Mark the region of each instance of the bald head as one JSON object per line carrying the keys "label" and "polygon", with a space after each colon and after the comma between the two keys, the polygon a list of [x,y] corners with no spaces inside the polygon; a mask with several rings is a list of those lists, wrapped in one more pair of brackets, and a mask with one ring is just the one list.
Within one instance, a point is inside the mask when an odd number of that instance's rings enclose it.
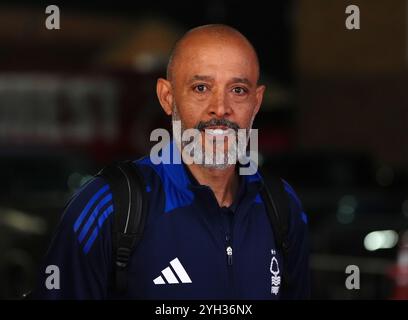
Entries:
{"label": "bald head", "polygon": [[178,69],[194,54],[194,50],[206,46],[233,46],[237,47],[240,53],[249,61],[251,61],[256,71],[258,81],[259,75],[259,62],[257,54],[254,48],[247,38],[237,30],[229,26],[220,24],[211,24],[194,28],[189,31],[180,39],[176,43],[171,53],[167,67],[167,80],[172,81],[177,73]]}

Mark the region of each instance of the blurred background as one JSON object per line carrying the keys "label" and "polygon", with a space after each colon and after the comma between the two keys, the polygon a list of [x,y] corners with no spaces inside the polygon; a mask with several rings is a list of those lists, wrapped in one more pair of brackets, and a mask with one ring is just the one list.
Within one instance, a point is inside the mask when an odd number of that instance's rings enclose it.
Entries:
{"label": "blurred background", "polygon": [[[267,87],[266,97],[254,125],[260,132],[261,165],[269,172],[279,173],[295,188],[309,217],[311,240],[312,299],[408,299],[408,133],[408,0],[360,0],[275,0],[268,3],[253,1],[244,3],[214,0],[186,4],[154,1],[112,2],[73,1],[57,2],[1,0],[0,8],[0,299],[15,299],[33,286],[35,274],[63,211],[64,204],[74,191],[107,164],[116,159],[136,159],[149,152],[151,145],[149,141],[150,132],[156,128],[169,128],[170,121],[161,110],[155,94],[156,78],[164,75],[169,52],[176,39],[190,28],[207,23],[225,23],[234,26],[247,36],[258,50],[262,71],[261,80]],[[45,8],[51,3],[59,6],[61,17],[59,30],[47,30]],[[360,30],[347,30],[345,7],[350,4],[358,5],[360,10]],[[356,265],[361,269],[360,290],[346,290],[347,265]]]}

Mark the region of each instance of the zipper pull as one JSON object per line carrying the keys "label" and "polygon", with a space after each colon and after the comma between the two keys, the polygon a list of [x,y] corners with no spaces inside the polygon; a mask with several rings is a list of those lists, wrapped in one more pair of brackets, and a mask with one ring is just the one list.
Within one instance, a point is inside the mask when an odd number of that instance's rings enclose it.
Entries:
{"label": "zipper pull", "polygon": [[228,265],[232,265],[232,247],[230,246],[229,245],[226,249],[226,251],[228,259]]}

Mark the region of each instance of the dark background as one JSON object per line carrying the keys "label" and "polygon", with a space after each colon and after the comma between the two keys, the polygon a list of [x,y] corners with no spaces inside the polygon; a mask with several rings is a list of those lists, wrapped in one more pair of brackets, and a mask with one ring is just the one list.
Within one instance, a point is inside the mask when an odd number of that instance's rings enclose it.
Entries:
{"label": "dark background", "polygon": [[[116,159],[135,159],[149,152],[149,137],[152,130],[159,127],[169,128],[170,121],[161,110],[155,95],[155,80],[164,75],[168,56],[174,41],[190,28],[207,23],[225,23],[235,27],[248,37],[258,51],[262,69],[261,80],[268,87],[265,99],[254,125],[258,130],[263,170],[280,174],[295,188],[308,214],[311,240],[312,299],[380,299],[407,298],[407,241],[402,241],[408,218],[407,172],[408,166],[408,85],[407,66],[408,60],[407,1],[276,0],[266,4],[262,2],[211,1],[184,3],[149,1],[120,2],[86,1],[47,2],[14,0],[0,3],[0,214],[0,299],[15,299],[32,287],[36,271],[60,217],[65,203],[72,193],[103,166]],[[45,29],[45,8],[53,3],[60,7],[61,30]],[[345,9],[348,4],[359,5],[361,18],[361,30],[347,30]],[[347,265],[358,265],[361,271],[360,290],[346,290]]]}

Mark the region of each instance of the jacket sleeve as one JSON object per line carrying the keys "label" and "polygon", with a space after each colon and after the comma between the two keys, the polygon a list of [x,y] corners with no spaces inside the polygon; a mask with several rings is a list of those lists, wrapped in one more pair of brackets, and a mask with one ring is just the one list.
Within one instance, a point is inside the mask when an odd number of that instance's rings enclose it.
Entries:
{"label": "jacket sleeve", "polygon": [[284,180],[285,191],[287,192],[290,202],[290,217],[288,241],[289,241],[289,246],[288,269],[290,277],[290,281],[288,289],[282,298],[285,299],[310,299],[310,281],[309,258],[309,247],[308,222],[307,216],[303,209],[301,202],[292,187]]}
{"label": "jacket sleeve", "polygon": [[45,258],[40,268],[36,286],[31,295],[32,299],[102,299],[106,298],[112,262],[111,261],[111,234],[113,210],[112,194],[110,192],[109,187],[102,178],[94,178],[83,187],[71,198],[66,207]]}

